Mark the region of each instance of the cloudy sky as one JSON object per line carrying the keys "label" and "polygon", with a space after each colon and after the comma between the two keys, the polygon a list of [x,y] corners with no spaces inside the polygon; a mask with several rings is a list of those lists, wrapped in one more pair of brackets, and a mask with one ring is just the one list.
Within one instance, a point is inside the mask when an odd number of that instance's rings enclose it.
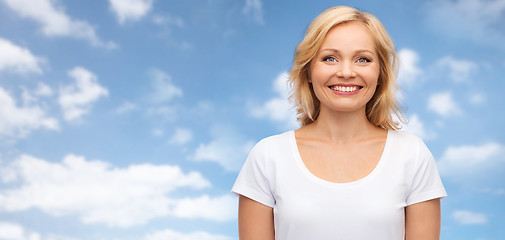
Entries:
{"label": "cloudy sky", "polygon": [[300,41],[309,22],[323,10],[337,4],[347,4],[372,13],[382,20],[395,41],[402,65],[398,80],[401,86],[398,96],[410,121],[404,129],[423,138],[435,157],[449,196],[442,201],[442,239],[467,240],[501,239],[505,237],[505,98],[505,0],[361,1],[322,1],[202,0],[198,1],[152,0],[67,1],[59,0],[0,0],[0,239],[23,240],[172,240],[237,240],[237,199],[229,191],[250,148],[261,138],[297,128],[292,110],[286,99],[289,94],[285,82],[296,44]]}

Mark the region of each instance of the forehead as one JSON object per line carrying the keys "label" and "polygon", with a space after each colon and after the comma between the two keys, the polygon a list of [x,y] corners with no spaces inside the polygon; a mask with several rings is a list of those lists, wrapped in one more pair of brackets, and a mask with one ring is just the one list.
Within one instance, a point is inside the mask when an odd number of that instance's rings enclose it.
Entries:
{"label": "forehead", "polygon": [[320,49],[330,48],[335,49],[340,51],[344,51],[349,50],[349,51],[360,50],[367,50],[375,52],[376,47],[375,42],[373,37],[368,30],[362,23],[353,21],[354,22],[343,23],[336,26],[331,29],[327,34],[322,44]]}

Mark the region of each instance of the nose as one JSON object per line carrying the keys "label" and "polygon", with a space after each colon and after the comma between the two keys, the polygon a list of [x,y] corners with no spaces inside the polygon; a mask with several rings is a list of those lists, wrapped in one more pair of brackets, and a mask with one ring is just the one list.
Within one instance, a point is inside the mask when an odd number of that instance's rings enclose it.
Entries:
{"label": "nose", "polygon": [[345,61],[340,64],[339,64],[338,68],[336,72],[336,76],[340,78],[352,78],[356,76],[356,74],[354,71],[352,64],[347,61]]}

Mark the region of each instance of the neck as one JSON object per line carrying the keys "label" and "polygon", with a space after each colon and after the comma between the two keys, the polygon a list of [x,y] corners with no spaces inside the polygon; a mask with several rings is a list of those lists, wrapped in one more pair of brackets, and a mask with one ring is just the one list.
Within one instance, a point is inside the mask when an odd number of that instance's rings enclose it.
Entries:
{"label": "neck", "polygon": [[352,112],[345,112],[327,111],[322,109],[317,119],[310,125],[320,138],[325,138],[330,141],[342,143],[354,140],[366,138],[375,132],[383,130],[374,126],[368,120],[364,109]]}

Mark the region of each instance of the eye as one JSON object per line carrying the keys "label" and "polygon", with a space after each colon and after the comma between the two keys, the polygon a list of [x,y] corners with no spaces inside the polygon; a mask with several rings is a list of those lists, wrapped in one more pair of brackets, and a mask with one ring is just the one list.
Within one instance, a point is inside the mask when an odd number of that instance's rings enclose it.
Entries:
{"label": "eye", "polygon": [[364,57],[360,57],[357,61],[357,63],[363,64],[364,63],[369,63],[372,61],[368,58]]}
{"label": "eye", "polygon": [[324,62],[328,62],[332,63],[337,61],[336,58],[331,56],[326,56],[328,57],[324,57],[323,60]]}

